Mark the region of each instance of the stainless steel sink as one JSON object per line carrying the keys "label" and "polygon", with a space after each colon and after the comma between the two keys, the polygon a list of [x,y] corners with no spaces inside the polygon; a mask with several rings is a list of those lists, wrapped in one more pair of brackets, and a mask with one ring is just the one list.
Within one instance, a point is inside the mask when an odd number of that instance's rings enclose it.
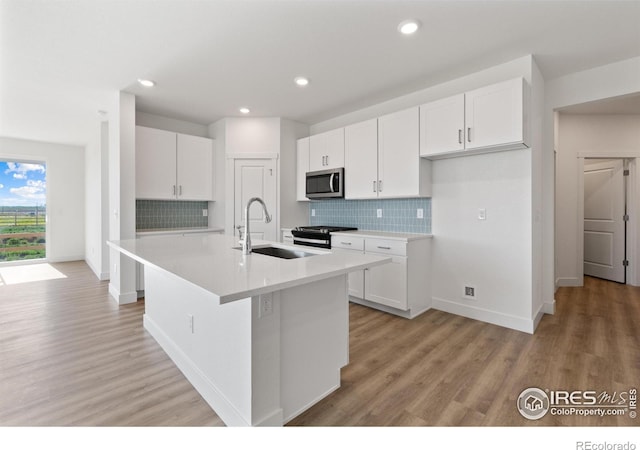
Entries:
{"label": "stainless steel sink", "polygon": [[[278,247],[268,246],[262,247],[253,247],[251,252],[260,254],[270,256],[286,259],[293,259],[312,256],[316,255],[315,253],[311,253],[298,250],[287,249]],[[239,247],[233,247],[236,249],[242,249]]]}

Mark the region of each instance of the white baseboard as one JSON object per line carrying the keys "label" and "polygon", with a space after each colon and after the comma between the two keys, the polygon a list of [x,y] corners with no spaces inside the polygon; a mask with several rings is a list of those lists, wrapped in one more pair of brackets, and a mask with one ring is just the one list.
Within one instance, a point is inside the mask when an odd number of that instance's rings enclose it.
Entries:
{"label": "white baseboard", "polygon": [[137,301],[137,292],[135,291],[130,292],[126,293],[121,293],[117,287],[113,283],[109,283],[109,293],[116,302],[120,305],[134,303]]}
{"label": "white baseboard", "polygon": [[[216,387],[214,383],[202,373],[202,372],[184,353],[155,323],[152,319],[145,314],[143,318],[144,327],[158,343],[198,392],[227,426],[251,426],[240,413],[225,397]],[[273,415],[262,420],[261,424],[269,424],[274,419]],[[282,420],[282,412],[280,409],[280,420]],[[279,425],[283,425],[281,421]]]}
{"label": "white baseboard", "polygon": [[465,305],[447,300],[434,297],[432,307],[435,309],[469,318],[486,322],[523,332],[533,334],[535,327],[534,320],[501,313],[473,306]]}
{"label": "white baseboard", "polygon": [[555,299],[551,300],[553,301],[543,303],[542,307],[542,311],[546,314],[555,315],[556,303]]}
{"label": "white baseboard", "polygon": [[54,263],[69,262],[80,261],[84,261],[85,259],[84,255],[79,255],[77,256],[64,256],[56,257],[52,258],[48,256],[47,257],[48,262]]}
{"label": "white baseboard", "polygon": [[556,287],[578,287],[582,286],[582,284],[579,278],[575,277],[560,277],[556,279]]}
{"label": "white baseboard", "polygon": [[101,272],[94,266],[90,260],[85,258],[85,262],[93,272],[100,281],[106,281],[110,279],[110,274],[107,272]]}

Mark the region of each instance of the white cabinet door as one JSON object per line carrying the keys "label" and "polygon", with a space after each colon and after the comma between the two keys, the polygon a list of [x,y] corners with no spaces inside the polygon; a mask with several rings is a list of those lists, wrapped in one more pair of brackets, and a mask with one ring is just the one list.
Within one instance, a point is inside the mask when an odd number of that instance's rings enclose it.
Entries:
{"label": "white cabinet door", "polygon": [[524,100],[524,81],[521,77],[471,91],[465,94],[465,103],[466,149],[472,149],[520,142],[524,140],[523,132],[524,128],[523,114]]}
{"label": "white cabinet door", "polygon": [[344,131],[345,139],[345,199],[368,199],[377,197],[378,169],[378,144],[377,119],[372,119],[345,127]]}
{"label": "white cabinet door", "polygon": [[176,189],[176,133],[144,127],[136,126],[136,198],[145,199],[175,199]]}
{"label": "white cabinet door", "polygon": [[297,201],[308,201],[306,194],[306,174],[309,170],[309,146],[310,138],[308,137],[297,140],[297,155],[296,164],[297,168],[296,189],[296,197]]}
{"label": "white cabinet door", "polygon": [[465,127],[464,121],[465,101],[464,94],[460,94],[420,106],[420,155],[424,156],[454,151],[460,151],[464,149]]}
{"label": "white cabinet door", "polygon": [[213,201],[213,148],[211,139],[196,136],[177,134],[177,198],[181,200],[188,200]]}
{"label": "white cabinet door", "polygon": [[[407,282],[407,257],[397,256],[392,256],[392,262],[379,266],[373,267],[364,271],[364,282],[365,299],[374,302],[402,310],[408,310]],[[368,252],[366,254],[376,254]],[[381,256],[390,256],[386,255],[381,254]]]}
{"label": "white cabinet door", "polygon": [[310,136],[309,167],[309,171],[316,171],[344,167],[344,128],[341,128]]}
{"label": "white cabinet door", "polygon": [[420,166],[419,143],[419,107],[414,107],[384,116],[378,118],[378,172],[379,176],[378,189],[379,197],[397,197],[416,196],[420,194]]}
{"label": "white cabinet door", "polygon": [[[360,299],[364,298],[364,270],[359,270],[348,273],[348,291],[349,295]],[[342,248],[338,248],[332,247],[331,251],[334,253],[363,253],[362,251],[352,250]]]}

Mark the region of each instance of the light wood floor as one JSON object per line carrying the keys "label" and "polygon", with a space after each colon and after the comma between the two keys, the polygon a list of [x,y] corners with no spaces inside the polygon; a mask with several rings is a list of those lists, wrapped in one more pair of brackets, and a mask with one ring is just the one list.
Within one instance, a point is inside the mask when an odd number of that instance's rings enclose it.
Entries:
{"label": "light wood floor", "polygon": [[[342,387],[294,420],[288,425],[338,426],[387,425],[405,426],[446,425],[640,425],[640,420],[623,417],[586,418],[571,416],[547,416],[535,422],[522,418],[516,409],[516,399],[524,388],[625,391],[640,384],[640,289],[587,278],[585,288],[562,288],[556,293],[557,314],[544,317],[534,336],[437,311],[430,311],[413,320],[406,320],[357,305],[350,305],[350,364],[342,370]],[[47,425],[187,426],[223,425],[142,326],[143,302],[119,307],[108,298],[107,283],[97,281],[84,262],[53,265],[66,275],[66,279],[0,286],[0,426]]]}

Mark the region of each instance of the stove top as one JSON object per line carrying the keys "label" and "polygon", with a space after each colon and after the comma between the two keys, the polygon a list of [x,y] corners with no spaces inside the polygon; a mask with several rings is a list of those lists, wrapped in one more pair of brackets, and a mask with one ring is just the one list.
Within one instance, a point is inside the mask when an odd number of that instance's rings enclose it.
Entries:
{"label": "stove top", "polygon": [[296,231],[313,232],[327,234],[332,232],[343,231],[350,231],[357,230],[357,228],[353,227],[328,226],[302,226],[294,228]]}

